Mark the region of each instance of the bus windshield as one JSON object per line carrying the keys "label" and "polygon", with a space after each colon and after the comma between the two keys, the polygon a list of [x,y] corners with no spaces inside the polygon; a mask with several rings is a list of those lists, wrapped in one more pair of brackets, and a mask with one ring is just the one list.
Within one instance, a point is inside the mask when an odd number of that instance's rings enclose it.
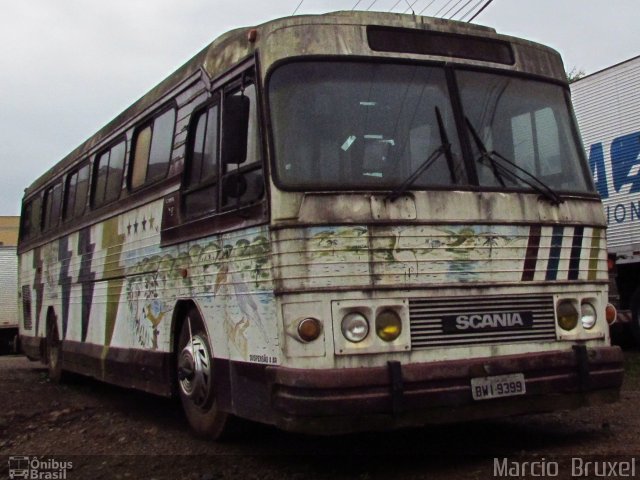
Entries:
{"label": "bus windshield", "polygon": [[[578,192],[593,192],[593,187],[585,170],[580,148],[577,142],[563,89],[553,84],[488,73],[461,71],[456,76],[466,120],[472,135],[477,134],[481,141],[471,141],[480,186],[497,187],[528,188],[526,181],[513,167],[501,170],[496,164],[501,165],[500,156],[506,157],[516,167],[530,174],[554,190]],[[495,152],[493,160],[480,161],[483,147],[490,152]],[[517,176],[508,174],[513,171]]]}
{"label": "bus windshield", "polygon": [[[268,84],[275,150],[277,180],[283,188],[317,190],[398,190],[410,177],[412,190],[469,186],[478,186],[494,190],[507,189],[532,190],[530,183],[495,168],[495,164],[484,158],[468,129],[477,132],[482,144],[538,179],[552,190],[594,193],[585,167],[562,86],[491,73],[456,71],[455,76],[461,101],[453,103],[444,67],[437,66],[352,62],[296,62],[283,65],[274,71]],[[474,158],[464,163],[460,135],[466,135]],[[454,116],[455,104],[462,104],[459,118],[464,118],[469,127],[459,131]],[[432,161],[424,168],[425,161],[431,157]],[[440,149],[446,154],[434,155]]]}

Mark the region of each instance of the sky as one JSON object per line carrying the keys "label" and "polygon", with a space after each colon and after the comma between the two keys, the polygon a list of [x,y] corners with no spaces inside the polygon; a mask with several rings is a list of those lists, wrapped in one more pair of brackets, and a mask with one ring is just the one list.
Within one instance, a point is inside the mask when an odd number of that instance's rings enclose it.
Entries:
{"label": "sky", "polygon": [[[201,0],[0,0],[2,7],[0,18],[0,215],[18,215],[24,188],[109,121],[222,33],[236,27],[252,25],[292,14],[308,14],[353,9],[388,11],[404,12],[412,2],[414,12],[441,17],[454,6],[457,0],[330,0],[242,0],[233,1]],[[562,54],[566,68],[592,73],[640,54],[640,10],[637,0],[494,0],[473,22],[495,28],[498,32],[525,38],[552,46]],[[456,19],[476,4],[474,0]]]}

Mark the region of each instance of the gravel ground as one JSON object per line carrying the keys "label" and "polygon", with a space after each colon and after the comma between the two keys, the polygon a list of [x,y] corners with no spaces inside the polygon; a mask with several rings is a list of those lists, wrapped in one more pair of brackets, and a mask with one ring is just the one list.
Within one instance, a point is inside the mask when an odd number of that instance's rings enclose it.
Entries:
{"label": "gravel ground", "polygon": [[[40,456],[40,461],[72,462],[72,468],[65,473],[67,479],[237,479],[354,479],[367,480],[375,478],[484,479],[493,477],[494,458],[516,461],[539,461],[560,463],[559,478],[570,478],[571,458],[599,455],[595,461],[629,460],[640,452],[640,352],[626,351],[626,376],[620,403],[561,413],[530,416],[494,421],[391,432],[329,437],[315,437],[289,434],[269,427],[247,424],[236,441],[216,443],[192,437],[177,402],[82,379],[61,385],[51,383],[43,366],[18,356],[0,356],[0,478],[8,478],[9,456]],[[639,459],[636,476],[640,478]]]}

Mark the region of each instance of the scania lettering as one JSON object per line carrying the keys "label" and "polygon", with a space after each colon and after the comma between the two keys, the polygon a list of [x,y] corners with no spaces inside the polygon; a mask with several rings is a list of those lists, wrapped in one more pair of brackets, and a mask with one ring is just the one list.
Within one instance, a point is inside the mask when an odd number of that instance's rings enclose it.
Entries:
{"label": "scania lettering", "polygon": [[480,329],[501,327],[524,326],[524,323],[519,313],[506,313],[504,314],[494,314],[474,315],[468,316],[462,315],[456,318],[457,328],[462,330],[470,328],[475,329]]}

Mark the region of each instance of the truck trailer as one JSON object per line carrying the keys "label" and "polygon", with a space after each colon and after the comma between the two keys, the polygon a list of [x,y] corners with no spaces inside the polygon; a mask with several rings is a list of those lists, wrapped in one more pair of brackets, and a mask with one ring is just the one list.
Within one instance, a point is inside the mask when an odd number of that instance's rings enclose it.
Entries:
{"label": "truck trailer", "polygon": [[18,316],[17,299],[18,295],[17,280],[17,261],[16,246],[8,246],[2,245],[0,248],[0,354],[17,352],[18,332]]}
{"label": "truck trailer", "polygon": [[618,307],[617,322],[624,332],[629,330],[636,343],[640,345],[640,55],[579,79],[571,84],[572,100],[596,187],[602,199],[608,226],[607,232],[610,281],[609,295],[611,303]]}

